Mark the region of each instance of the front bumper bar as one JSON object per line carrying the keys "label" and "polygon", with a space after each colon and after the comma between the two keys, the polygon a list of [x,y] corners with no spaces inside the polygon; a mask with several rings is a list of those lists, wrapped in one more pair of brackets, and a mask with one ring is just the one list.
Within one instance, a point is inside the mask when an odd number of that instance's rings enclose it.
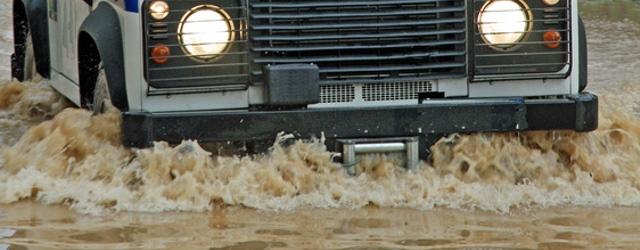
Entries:
{"label": "front bumper bar", "polygon": [[195,139],[206,142],[246,142],[266,140],[273,140],[279,132],[291,133],[299,138],[321,137],[323,135],[330,140],[344,138],[373,138],[409,136],[427,137],[453,133],[526,131],[535,130],[572,130],[583,132],[595,130],[598,125],[598,97],[588,92],[577,96],[554,99],[537,99],[533,100],[521,98],[444,100],[408,106],[353,108],[341,108],[305,109],[289,111],[268,111],[161,113],[128,112],[123,115],[123,141],[126,146],[135,147],[149,146],[151,142],[161,140],[176,144],[186,139]]}

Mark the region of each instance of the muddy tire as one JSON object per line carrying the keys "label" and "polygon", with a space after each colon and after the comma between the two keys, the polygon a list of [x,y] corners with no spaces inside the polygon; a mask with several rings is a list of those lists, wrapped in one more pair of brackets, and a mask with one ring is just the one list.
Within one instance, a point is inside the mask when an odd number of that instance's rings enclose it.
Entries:
{"label": "muddy tire", "polygon": [[27,32],[26,36],[25,45],[24,57],[23,70],[23,81],[30,81],[35,78],[37,73],[35,55],[32,37],[30,32]]}
{"label": "muddy tire", "polygon": [[109,90],[109,86],[105,71],[102,65],[99,70],[94,89],[92,106],[91,104],[90,109],[95,114],[100,114],[105,113],[108,109],[112,107],[111,96]]}

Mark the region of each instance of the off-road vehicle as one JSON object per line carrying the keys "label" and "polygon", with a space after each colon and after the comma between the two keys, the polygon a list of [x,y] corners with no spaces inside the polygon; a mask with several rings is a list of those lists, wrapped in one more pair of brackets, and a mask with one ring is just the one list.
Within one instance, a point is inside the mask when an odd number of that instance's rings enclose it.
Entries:
{"label": "off-road vehicle", "polygon": [[299,138],[325,137],[328,148],[341,153],[345,164],[354,164],[358,153],[406,151],[410,167],[415,166],[419,155],[425,158],[428,144],[443,134],[493,131],[566,130],[591,131],[597,127],[597,97],[583,91],[587,83],[587,54],[584,28],[579,18],[577,0],[13,0],[15,51],[12,60],[12,75],[19,80],[29,80],[36,72],[49,79],[52,86],[75,104],[101,113],[108,101],[123,112],[123,141],[127,146],[142,147],[157,139],[177,143],[185,139],[213,142],[255,143],[272,139],[280,132],[290,133]]}

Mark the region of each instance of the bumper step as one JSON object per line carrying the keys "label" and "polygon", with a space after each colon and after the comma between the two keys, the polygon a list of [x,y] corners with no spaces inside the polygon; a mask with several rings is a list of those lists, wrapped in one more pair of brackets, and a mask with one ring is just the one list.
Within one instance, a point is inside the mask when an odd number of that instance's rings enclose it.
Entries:
{"label": "bumper step", "polygon": [[[583,132],[595,130],[598,125],[598,97],[592,94],[586,93],[577,96],[564,98],[527,100],[521,98],[445,100],[408,106],[356,108],[339,108],[305,109],[286,111],[159,113],[129,112],[123,114],[123,144],[130,147],[149,147],[152,141],[162,140],[176,145],[186,139],[194,139],[204,142],[248,142],[273,140],[279,132],[291,133],[297,138],[326,137],[329,150],[338,148],[330,143],[347,138],[367,138],[418,137],[422,144],[430,138],[452,133],[499,132],[541,130],[572,130]],[[377,145],[381,147],[390,147],[398,145]],[[361,146],[359,150],[365,150],[366,146]],[[424,156],[421,149],[419,155]]]}

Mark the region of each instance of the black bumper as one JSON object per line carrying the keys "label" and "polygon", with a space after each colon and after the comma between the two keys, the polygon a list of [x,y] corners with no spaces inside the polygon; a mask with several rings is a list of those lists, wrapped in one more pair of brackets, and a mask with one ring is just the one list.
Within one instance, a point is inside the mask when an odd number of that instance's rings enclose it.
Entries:
{"label": "black bumper", "polygon": [[594,94],[585,93],[578,96],[561,99],[526,100],[522,98],[449,100],[433,103],[405,106],[362,108],[306,109],[290,111],[161,113],[128,112],[123,115],[123,140],[125,145],[132,147],[146,147],[153,141],[163,140],[172,143],[178,143],[186,139],[195,139],[206,142],[244,142],[273,140],[279,132],[290,133],[300,138],[319,137],[323,134],[327,139],[350,138],[365,138],[411,136],[430,137],[452,133],[525,131],[536,130],[572,130],[583,132],[595,130],[598,125],[598,98]]}

